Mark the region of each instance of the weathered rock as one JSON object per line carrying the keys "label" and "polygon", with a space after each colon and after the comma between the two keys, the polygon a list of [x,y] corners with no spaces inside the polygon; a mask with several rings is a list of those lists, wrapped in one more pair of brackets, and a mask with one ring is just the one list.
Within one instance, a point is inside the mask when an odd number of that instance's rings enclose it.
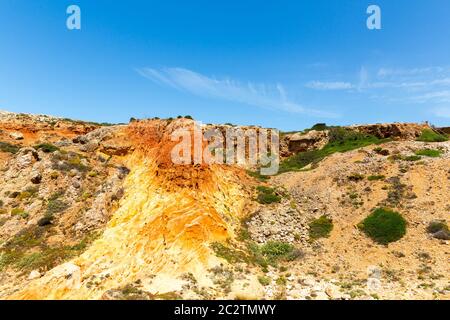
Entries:
{"label": "weathered rock", "polygon": [[41,173],[37,172],[34,172],[31,177],[31,179],[30,179],[33,184],[40,184],[42,180],[42,176]]}
{"label": "weathered rock", "polygon": [[318,149],[320,149],[325,146],[328,142],[328,131],[320,131],[312,130],[304,134],[299,133],[288,136],[288,144],[289,152],[296,153],[308,151]]}
{"label": "weathered rock", "polygon": [[12,139],[18,140],[22,140],[24,139],[24,135],[20,132],[12,132],[9,134]]}
{"label": "weathered rock", "polygon": [[34,271],[31,271],[28,277],[28,280],[32,280],[37,279],[41,277],[41,273],[37,270],[32,270]]}

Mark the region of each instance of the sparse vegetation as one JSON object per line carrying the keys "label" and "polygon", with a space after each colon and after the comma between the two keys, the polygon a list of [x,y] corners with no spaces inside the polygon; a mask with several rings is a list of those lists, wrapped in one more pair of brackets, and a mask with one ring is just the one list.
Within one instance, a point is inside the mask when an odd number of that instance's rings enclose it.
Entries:
{"label": "sparse vegetation", "polygon": [[35,146],[33,147],[37,150],[41,150],[46,153],[51,153],[56,151],[60,149],[52,144],[48,143],[43,143]]}
{"label": "sparse vegetation", "polygon": [[225,245],[219,242],[215,242],[211,244],[211,247],[215,254],[219,257],[224,259],[228,262],[231,263],[242,262],[247,260],[247,258],[245,252],[235,249]]}
{"label": "sparse vegetation", "polygon": [[447,231],[448,233],[449,229],[448,226],[445,221],[431,221],[427,228],[428,233],[435,233],[441,231]]}
{"label": "sparse vegetation", "polygon": [[389,141],[389,139],[380,139],[372,135],[363,134],[352,130],[340,127],[331,127],[329,132],[330,138],[329,143],[323,148],[319,150],[315,150],[299,153],[283,161],[280,165],[279,173],[291,171],[298,171],[311,164],[315,164],[334,153],[339,152],[345,152],[364,147],[373,144],[383,143]]}
{"label": "sparse vegetation", "polygon": [[13,145],[9,143],[0,141],[0,151],[14,154],[18,152],[20,148],[19,146]]}
{"label": "sparse vegetation", "polygon": [[400,240],[406,233],[406,220],[397,212],[382,208],[378,208],[371,213],[368,217],[361,222],[358,226],[363,232],[376,242],[380,244],[386,244]]}
{"label": "sparse vegetation", "polygon": [[433,235],[433,237],[438,239],[445,240],[450,240],[450,231],[448,226],[446,222],[444,221],[437,220],[430,222],[428,226],[427,227],[427,232]]}
{"label": "sparse vegetation", "polygon": [[54,152],[52,160],[52,168],[55,170],[66,172],[74,169],[82,173],[90,172],[91,168],[83,163],[82,156],[76,153],[72,152]]}
{"label": "sparse vegetation", "polygon": [[311,239],[316,239],[329,237],[330,234],[333,228],[333,224],[332,219],[324,215],[319,218],[312,221],[309,225],[309,234]]}
{"label": "sparse vegetation", "polygon": [[278,203],[281,201],[281,197],[277,194],[275,189],[273,188],[262,186],[258,186],[257,189],[258,193],[257,200],[259,203],[264,204]]}
{"label": "sparse vegetation", "polygon": [[268,277],[264,276],[260,276],[259,275],[258,280],[261,284],[261,285],[265,286],[270,285],[271,281],[272,280]]}
{"label": "sparse vegetation", "polygon": [[384,180],[386,177],[383,175],[371,175],[366,178],[370,181]]}
{"label": "sparse vegetation", "polygon": [[448,140],[448,138],[442,134],[438,133],[431,129],[424,129],[421,134],[417,139],[417,141],[430,142],[443,142]]}
{"label": "sparse vegetation", "polygon": [[53,199],[55,200],[49,200],[48,204],[47,205],[46,215],[54,215],[54,214],[62,212],[69,208],[69,205],[63,201],[58,199]]}
{"label": "sparse vegetation", "polygon": [[356,182],[364,180],[365,176],[361,174],[357,173],[353,173],[355,174],[352,174],[348,176],[348,180]]}
{"label": "sparse vegetation", "polygon": [[14,216],[19,216],[24,219],[26,219],[30,216],[29,215],[26,211],[21,208],[13,208],[11,211],[11,215]]}
{"label": "sparse vegetation", "polygon": [[224,259],[230,263],[244,262],[261,266],[265,270],[270,265],[276,266],[279,261],[292,261],[303,256],[304,254],[301,250],[297,249],[291,244],[277,241],[270,241],[265,244],[260,246],[255,243],[250,241],[251,242],[247,242],[247,250],[246,251],[231,247],[231,244],[225,245],[226,244],[216,242],[211,244],[211,247],[217,256]]}
{"label": "sparse vegetation", "polygon": [[4,244],[0,252],[0,270],[6,267],[12,267],[16,269],[28,272],[37,269],[48,270],[65,261],[82,253],[93,240],[98,236],[95,232],[86,236],[77,244],[73,246],[61,246],[51,247],[46,244],[45,239],[48,229],[40,227],[33,227],[24,230]]}
{"label": "sparse vegetation", "polygon": [[247,174],[252,177],[262,182],[266,182],[269,178],[269,176],[263,175],[258,171],[253,171],[247,170]]}
{"label": "sparse vegetation", "polygon": [[415,155],[411,155],[413,156],[409,156],[403,157],[403,160],[407,161],[411,161],[412,162],[421,160],[421,156]]}
{"label": "sparse vegetation", "polygon": [[435,157],[439,157],[442,155],[443,151],[434,149],[422,149],[424,150],[419,150],[414,153],[418,156]]}

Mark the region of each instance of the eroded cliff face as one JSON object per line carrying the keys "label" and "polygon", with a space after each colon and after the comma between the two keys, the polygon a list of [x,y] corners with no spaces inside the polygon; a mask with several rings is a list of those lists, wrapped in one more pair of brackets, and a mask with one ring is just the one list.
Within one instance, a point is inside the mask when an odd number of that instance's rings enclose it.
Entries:
{"label": "eroded cliff face", "polygon": [[[127,125],[104,126],[43,116],[17,115],[0,111],[0,299],[11,299],[355,299],[448,299],[450,288],[448,284],[449,231],[429,232],[429,226],[434,223],[448,224],[450,180],[450,142],[419,142],[414,139],[428,125],[396,124],[352,127],[357,131],[375,134],[395,140],[328,156],[307,170],[285,173],[269,178],[250,173],[261,181],[249,177],[241,167],[215,165],[174,165],[171,153],[178,141],[172,141],[172,133],[181,128],[192,134],[194,123],[188,119],[135,121]],[[357,227],[377,207],[387,207],[399,212],[407,221],[406,235],[397,241],[384,246],[375,242]],[[317,131],[293,139],[314,149],[327,142],[327,135]],[[311,224],[323,217],[330,219],[334,226],[324,238],[312,237]],[[225,127],[211,126],[223,132]],[[289,142],[289,134],[282,142]]]}
{"label": "eroded cliff face", "polygon": [[192,125],[184,120],[179,123],[162,123],[158,121],[139,122],[123,128],[104,144],[111,145],[130,145],[130,152],[117,160],[131,170],[123,183],[124,195],[102,234],[82,255],[47,272],[43,277],[28,283],[26,287],[9,297],[15,299],[99,299],[109,290],[117,289],[138,281],[148,292],[162,293],[180,290],[181,282],[176,278],[185,273],[190,272],[200,281],[209,281],[205,277],[206,270],[217,264],[219,260],[211,253],[210,244],[215,241],[224,241],[233,236],[233,229],[244,215],[248,197],[242,183],[247,179],[241,170],[218,166],[212,166],[172,165],[170,161],[171,132],[176,128]]}

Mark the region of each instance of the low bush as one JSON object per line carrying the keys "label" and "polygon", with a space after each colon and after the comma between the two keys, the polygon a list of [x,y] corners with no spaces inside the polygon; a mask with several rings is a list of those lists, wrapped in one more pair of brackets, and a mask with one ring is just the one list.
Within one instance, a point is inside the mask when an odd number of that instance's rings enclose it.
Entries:
{"label": "low bush", "polygon": [[409,156],[403,157],[403,160],[407,161],[411,161],[412,162],[421,160],[421,156],[415,155],[411,155],[413,156]]}
{"label": "low bush", "polygon": [[58,199],[54,199],[56,200],[50,200],[47,205],[46,215],[51,215],[62,212],[69,208],[69,205],[63,201]]}
{"label": "low bush", "polygon": [[276,190],[273,188],[262,186],[258,186],[257,189],[258,193],[257,200],[259,203],[264,204],[278,203],[282,200],[280,196],[276,194]]}
{"label": "low bush", "polygon": [[442,134],[438,133],[431,129],[424,129],[421,134],[417,139],[417,141],[430,142],[443,142],[448,140],[448,138]]}
{"label": "low bush", "polygon": [[439,150],[431,149],[422,149],[424,150],[419,150],[414,153],[418,156],[435,157],[439,157],[442,155],[443,151]]}
{"label": "low bush", "polygon": [[224,259],[228,262],[230,263],[243,262],[247,260],[245,253],[241,251],[227,246],[222,243],[218,242],[215,242],[211,244],[211,248],[217,256]]}
{"label": "low bush", "polygon": [[326,216],[321,216],[321,217],[312,221],[309,225],[309,234],[311,239],[316,239],[329,237],[330,234],[333,228],[333,224],[332,219]]}
{"label": "low bush", "polygon": [[442,221],[437,220],[430,222],[430,223],[427,228],[427,232],[433,235],[433,237],[438,239],[445,240],[450,240],[450,231],[448,226],[445,221]]}
{"label": "low bush", "polygon": [[357,173],[353,173],[355,174],[352,174],[348,176],[348,180],[356,182],[363,180],[365,178],[364,175]]}
{"label": "low bush", "polygon": [[373,211],[368,217],[361,222],[358,226],[364,233],[377,243],[382,244],[388,244],[400,240],[406,233],[406,227],[407,223],[405,219],[397,212],[382,208],[378,208]]}
{"label": "low bush", "polygon": [[259,281],[261,285],[266,286],[270,284],[271,283],[271,279],[269,277],[263,276],[259,276],[258,278],[258,282]]}
{"label": "low bush", "polygon": [[269,178],[269,176],[261,175],[259,171],[253,171],[247,170],[247,174],[252,177],[262,182],[264,182],[268,180]]}
{"label": "low bush", "polygon": [[56,151],[60,149],[59,148],[49,143],[41,143],[43,144],[39,144],[35,146],[34,145],[34,149],[39,150],[41,150],[46,153],[51,153]]}
{"label": "low bush", "polygon": [[21,147],[19,147],[15,145],[10,144],[6,142],[1,142],[0,140],[0,151],[14,154],[18,152],[20,148]]}
{"label": "low bush", "polygon": [[443,230],[448,231],[449,229],[445,221],[431,221],[427,228],[427,232],[431,233],[435,233]]}
{"label": "low bush", "polygon": [[16,216],[20,216],[22,218],[27,219],[29,216],[29,214],[24,210],[20,208],[15,208],[11,210],[11,215]]}
{"label": "low bush", "polygon": [[384,175],[383,175],[371,175],[370,177],[369,175],[367,179],[370,181],[383,180],[386,178]]}

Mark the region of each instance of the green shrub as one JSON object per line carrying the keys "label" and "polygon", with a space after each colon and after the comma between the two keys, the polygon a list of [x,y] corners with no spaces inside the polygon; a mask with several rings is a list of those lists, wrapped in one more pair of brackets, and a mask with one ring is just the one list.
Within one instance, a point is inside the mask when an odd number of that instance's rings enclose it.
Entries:
{"label": "green shrub", "polygon": [[258,186],[257,189],[258,193],[257,200],[259,203],[264,204],[279,203],[281,200],[281,196],[277,195],[275,190],[276,189],[263,186]]}
{"label": "green shrub", "polygon": [[47,207],[46,214],[51,215],[62,212],[69,208],[69,205],[66,203],[58,199],[54,199],[56,200],[50,200],[47,205]]}
{"label": "green shrub", "polygon": [[312,221],[309,225],[309,232],[310,238],[315,239],[330,237],[329,236],[333,228],[333,224],[332,219],[331,219],[326,216],[321,216],[321,217]]}
{"label": "green shrub", "polygon": [[211,247],[215,254],[219,257],[224,259],[228,262],[231,263],[242,262],[247,260],[244,252],[241,251],[236,249],[231,248],[219,242],[215,242],[211,244]]}
{"label": "green shrub", "polygon": [[417,161],[421,159],[421,156],[415,155],[411,156],[402,157],[404,158],[402,159],[406,161],[410,161],[412,162]]}
{"label": "green shrub", "polygon": [[379,208],[374,210],[371,214],[358,225],[359,228],[374,241],[380,244],[386,244],[400,240],[406,233],[406,220],[398,213],[387,209]]}
{"label": "green shrub", "polygon": [[253,171],[247,170],[247,174],[252,177],[262,182],[264,182],[268,180],[269,178],[269,176],[261,175],[259,171]]}
{"label": "green shrub", "polygon": [[37,150],[41,150],[46,153],[51,153],[56,151],[60,149],[59,148],[49,143],[43,143],[35,146],[33,147]]}
{"label": "green shrub", "polygon": [[258,282],[259,281],[261,285],[266,286],[270,284],[271,283],[271,279],[269,277],[263,276],[259,276],[258,278]]}
{"label": "green shrub", "polygon": [[15,216],[19,216],[25,219],[27,219],[29,216],[29,214],[24,210],[20,208],[13,208],[11,211],[11,215]]}
{"label": "green shrub", "polygon": [[257,248],[254,248],[253,251],[257,256],[260,254],[259,259],[263,258],[261,259],[267,264],[276,265],[278,261],[282,260],[287,261],[292,261],[303,256],[304,255],[302,251],[297,249],[291,244],[278,241],[270,241],[265,244]]}
{"label": "green shrub", "polygon": [[28,187],[17,196],[18,201],[19,200],[23,200],[28,199],[34,197],[38,193],[39,189],[36,187]]}
{"label": "green shrub", "polygon": [[324,123],[319,123],[315,124],[315,125],[311,127],[311,130],[322,131],[329,129],[328,128],[326,124]]}
{"label": "green shrub", "polygon": [[383,175],[372,175],[367,178],[369,181],[384,180],[386,177]]}
{"label": "green shrub", "polygon": [[0,140],[0,151],[14,154],[18,152],[20,148],[21,147],[19,147],[15,145],[10,144],[6,142],[1,142]]}
{"label": "green shrub", "polygon": [[348,179],[351,181],[357,182],[363,180],[365,178],[364,175],[357,173],[355,173],[350,175],[349,174]]}
{"label": "green shrub", "polygon": [[274,258],[281,257],[285,256],[294,250],[294,248],[291,244],[277,241],[269,241],[261,247],[261,253],[267,257],[270,258]]}
{"label": "green shrub", "polygon": [[435,157],[440,157],[443,152],[444,151],[432,149],[422,149],[424,150],[419,150],[414,153],[418,156]]}
{"label": "green shrub", "polygon": [[448,226],[445,221],[441,221],[438,220],[430,222],[427,228],[427,232],[433,235],[434,238],[442,240],[450,240],[450,231]]}
{"label": "green shrub", "polygon": [[443,142],[448,140],[448,138],[447,137],[443,135],[438,133],[431,129],[424,129],[421,134],[417,139],[417,141],[430,142]]}
{"label": "green shrub", "polygon": [[449,229],[445,221],[431,221],[427,228],[427,232],[432,234],[441,231],[449,231]]}

